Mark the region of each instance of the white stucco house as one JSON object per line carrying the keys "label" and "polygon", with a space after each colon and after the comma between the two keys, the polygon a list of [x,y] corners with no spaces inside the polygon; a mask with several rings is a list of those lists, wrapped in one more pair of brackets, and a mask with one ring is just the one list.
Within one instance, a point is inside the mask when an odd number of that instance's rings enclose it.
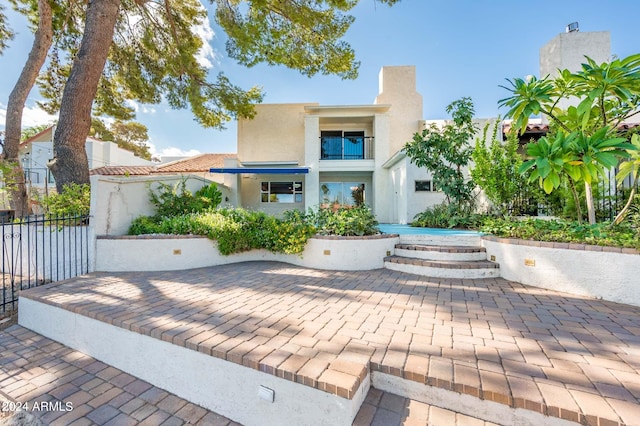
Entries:
{"label": "white stucco house", "polygon": [[[19,149],[19,158],[23,167],[27,184],[36,189],[55,188],[55,182],[51,173],[47,166],[48,161],[53,157],[53,136],[55,132],[55,126],[51,126],[21,143]],[[136,156],[130,151],[120,148],[116,143],[97,139],[88,136],[85,147],[87,153],[89,169],[105,166],[153,166],[152,162]]]}
{"label": "white stucco house", "polygon": [[342,204],[351,205],[363,202],[371,207],[381,223],[407,223],[420,211],[443,200],[443,194],[433,191],[430,172],[413,166],[401,152],[402,146],[424,127],[422,97],[416,90],[416,70],[414,66],[389,66],[382,68],[379,77],[379,91],[372,105],[320,105],[316,103],[282,104],[263,104],[256,106],[256,118],[240,120],[238,124],[238,158],[226,160],[224,167],[212,167],[211,172],[224,174],[226,187],[231,188],[231,202],[236,205],[277,214],[289,209],[305,210],[319,205]]}
{"label": "white stucco house", "polygon": [[[431,173],[412,164],[402,151],[403,145],[428,124],[445,122],[423,119],[423,98],[416,90],[416,70],[414,66],[385,66],[380,70],[378,94],[371,105],[320,105],[316,103],[282,104],[262,104],[257,106],[255,119],[241,119],[238,124],[238,158],[226,160],[224,167],[212,167],[211,172],[223,174],[225,185],[230,188],[232,204],[276,214],[289,209],[305,210],[319,205],[367,203],[381,223],[408,223],[420,212],[443,201],[444,196],[433,187]],[[540,75],[556,74],[558,68],[578,70],[586,55],[601,63],[610,59],[610,36],[608,32],[579,32],[575,30],[560,34],[540,49]],[[549,129],[545,120],[531,122],[531,127],[521,139],[523,144],[546,133]],[[478,120],[479,133],[487,119]]]}

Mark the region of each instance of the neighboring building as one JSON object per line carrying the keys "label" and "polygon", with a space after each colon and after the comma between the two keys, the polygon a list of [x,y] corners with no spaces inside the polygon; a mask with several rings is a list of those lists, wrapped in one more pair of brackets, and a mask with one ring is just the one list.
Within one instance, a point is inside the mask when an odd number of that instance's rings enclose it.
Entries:
{"label": "neighboring building", "polygon": [[540,49],[540,77],[543,78],[547,75],[556,76],[558,71],[567,69],[573,72],[579,71],[587,56],[599,64],[607,62],[611,59],[611,50],[610,33],[605,31],[601,32],[579,32],[576,26],[571,30],[564,33],[560,33]]}
{"label": "neighboring building", "polygon": [[[53,137],[56,126],[52,126],[31,137],[20,144],[19,157],[23,167],[27,184],[34,188],[41,189],[55,186],[55,182],[47,164],[53,158]],[[87,153],[89,169],[105,166],[153,166],[152,162],[136,156],[130,151],[120,148],[115,142],[102,141],[88,136],[85,147]]]}
{"label": "neighboring building", "polygon": [[422,118],[423,98],[416,90],[416,71],[414,66],[388,66],[382,68],[379,78],[379,92],[373,105],[359,105],[322,106],[316,103],[257,105],[255,118],[238,120],[238,154],[236,160],[230,159],[225,162],[225,167],[212,167],[213,172],[225,174],[225,183],[231,190],[233,204],[277,214],[289,209],[305,210],[311,207],[336,204],[352,205],[364,202],[372,208],[381,223],[406,223],[412,220],[413,216],[427,207],[442,202],[444,196],[432,188],[430,171],[413,166],[401,151],[405,143],[425,127]]}

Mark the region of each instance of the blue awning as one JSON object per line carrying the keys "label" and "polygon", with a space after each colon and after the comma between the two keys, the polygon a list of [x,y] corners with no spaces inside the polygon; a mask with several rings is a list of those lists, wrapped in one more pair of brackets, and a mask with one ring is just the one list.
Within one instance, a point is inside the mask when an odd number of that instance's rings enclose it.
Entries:
{"label": "blue awning", "polygon": [[209,173],[217,173],[240,174],[309,174],[309,167],[278,168],[271,168],[249,167],[237,167],[235,168],[211,168]]}

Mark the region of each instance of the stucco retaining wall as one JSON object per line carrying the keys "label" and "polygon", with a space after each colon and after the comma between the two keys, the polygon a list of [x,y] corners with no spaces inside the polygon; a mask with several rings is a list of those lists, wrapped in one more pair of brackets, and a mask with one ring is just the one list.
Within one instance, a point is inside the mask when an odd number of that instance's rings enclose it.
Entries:
{"label": "stucco retaining wall", "polygon": [[271,261],[279,261],[306,267],[331,270],[370,270],[384,267],[384,257],[392,253],[399,240],[398,235],[386,235],[366,237],[325,237],[319,236],[309,239],[303,253],[299,255],[291,255],[272,253],[266,250],[255,250],[225,256],[219,253],[216,242],[203,237],[163,236],[147,236],[98,237],[96,243],[96,271],[112,272],[127,271],[154,271],[187,269],[250,261],[266,260]]}
{"label": "stucco retaining wall", "polygon": [[501,276],[506,279],[516,281],[525,284],[578,295],[601,298],[606,300],[640,306],[640,253],[633,249],[624,249],[578,244],[543,242],[499,238],[487,236],[482,238],[482,243],[486,250],[488,259],[492,260],[491,255],[500,265]]}

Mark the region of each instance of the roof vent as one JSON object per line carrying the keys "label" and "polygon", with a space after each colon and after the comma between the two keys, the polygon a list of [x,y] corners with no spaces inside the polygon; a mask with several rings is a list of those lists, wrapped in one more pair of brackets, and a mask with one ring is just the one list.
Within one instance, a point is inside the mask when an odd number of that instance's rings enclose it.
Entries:
{"label": "roof vent", "polygon": [[569,33],[574,32],[578,32],[579,30],[579,26],[578,22],[572,22],[566,26],[566,32]]}

